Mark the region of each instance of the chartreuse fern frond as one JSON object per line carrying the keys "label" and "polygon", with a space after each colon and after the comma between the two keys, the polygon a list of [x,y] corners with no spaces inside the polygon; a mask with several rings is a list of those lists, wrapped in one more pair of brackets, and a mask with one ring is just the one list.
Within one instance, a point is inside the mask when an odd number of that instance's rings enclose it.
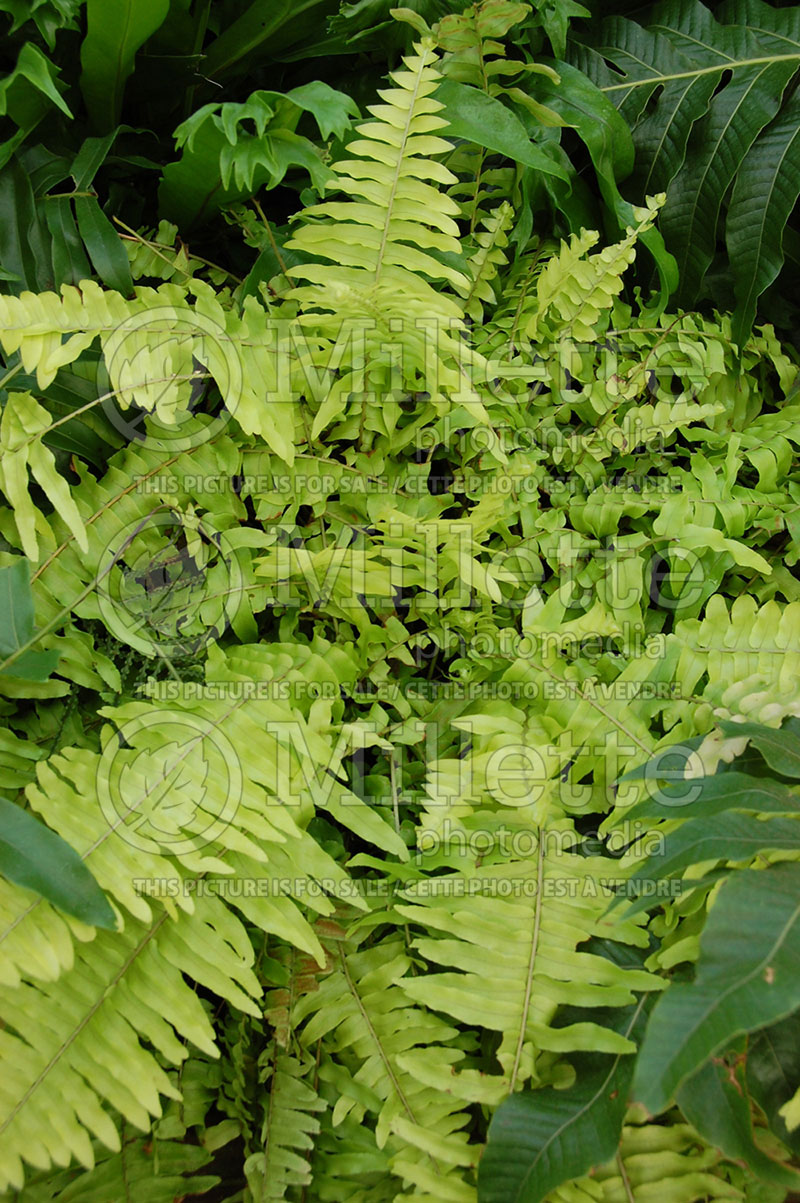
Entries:
{"label": "chartreuse fern frond", "polygon": [[346,200],[324,201],[300,213],[302,223],[286,246],[314,259],[288,268],[290,278],[303,281],[291,293],[300,306],[299,324],[335,344],[347,330],[360,342],[340,379],[335,381],[316,416],[312,436],[345,410],[351,394],[380,399],[383,413],[411,392],[429,392],[434,403],[455,395],[472,403],[478,416],[484,414],[471,377],[482,362],[464,338],[462,297],[469,296],[471,281],[459,242],[458,205],[443,191],[457,178],[434,157],[451,150],[451,144],[439,135],[446,129],[442,103],[432,96],[440,82],[433,39],[425,37],[390,77],[395,86],[378,92],[384,103],[368,106],[374,118],[355,127],[360,136],[346,145],[350,157],[332,165],[337,178],[332,186],[345,194]]}
{"label": "chartreuse fern frond", "polygon": [[525,332],[532,341],[551,340],[566,335],[577,341],[593,341],[603,329],[603,319],[609,314],[614,299],[623,289],[622,275],[634,260],[636,243],[641,234],[651,228],[664,198],[664,194],[648,199],[646,207],[633,211],[638,224],[629,228],[620,242],[589,255],[589,251],[599,238],[596,233],[585,231],[572,237],[559,253],[548,260],[536,283],[536,308],[529,318]]}
{"label": "chartreuse fern frond", "polygon": [[[432,1203],[475,1203],[475,1187],[469,1184],[478,1154],[463,1130],[470,1120],[458,1097],[420,1081],[404,1058],[418,1052],[431,1063],[438,1059],[443,1073],[448,1065],[434,1046],[451,1044],[459,1032],[420,1004],[409,1006],[407,988],[411,964],[402,938],[389,935],[372,944],[352,928],[348,937],[328,942],[331,957],[330,970],[317,989],[299,1000],[293,1013],[301,1044],[310,1051],[321,1040],[320,1078],[328,1076],[337,1093],[331,1116],[333,1126],[354,1120],[374,1131],[374,1147],[389,1154],[386,1167],[411,1193],[393,1196]],[[366,1169],[382,1164],[379,1157],[363,1162]]]}
{"label": "chartreuse fern frond", "polygon": [[54,507],[63,517],[83,552],[88,550],[86,533],[67,483],[56,469],[53,453],[43,445],[41,436],[49,430],[52,420],[47,411],[28,393],[10,392],[0,418],[0,486],[14,512],[23,552],[35,563],[39,557],[37,530],[38,509],[28,494],[28,470]]}
{"label": "chartreuse fern frond", "polygon": [[356,126],[359,138],[347,144],[349,153],[358,157],[336,163],[337,186],[350,197],[350,201],[321,203],[303,211],[304,222],[287,246],[336,263],[336,273],[323,264],[301,264],[288,269],[291,277],[310,281],[294,293],[304,306],[341,313],[348,289],[351,303],[361,305],[360,314],[368,316],[373,305],[389,296],[416,316],[460,317],[460,309],[429,282],[442,280],[457,286],[466,284],[464,274],[447,263],[446,255],[460,255],[456,205],[434,186],[455,183],[455,177],[431,157],[451,150],[451,144],[437,134],[448,124],[440,114],[444,106],[431,96],[440,82],[432,39],[424,39],[391,77],[396,87],[379,92],[385,104],[369,106],[375,120]]}
{"label": "chartreuse fern frond", "polygon": [[0,342],[7,353],[19,352],[24,371],[35,374],[40,390],[52,384],[59,369],[73,363],[98,339],[113,396],[124,411],[134,404],[157,417],[167,427],[175,427],[179,417],[184,421],[192,406],[192,387],[201,379],[213,378],[228,410],[247,433],[260,435],[287,463],[293,459],[295,408],[290,399],[302,392],[283,362],[279,370],[275,329],[269,329],[264,311],[253,298],[248,298],[241,315],[220,303],[224,297],[202,280],[187,277],[182,284],[164,283],[159,288],[137,287],[131,301],[86,279],[79,288],[63,285],[60,296],[52,292],[0,297]]}
{"label": "chartreuse fern frond", "polygon": [[513,217],[513,210],[508,202],[503,202],[497,209],[483,219],[482,226],[475,234],[475,247],[468,261],[470,284],[464,300],[465,314],[476,322],[482,318],[485,304],[494,309],[496,302],[497,276],[507,264],[505,249],[508,245],[508,233]]}
{"label": "chartreuse fern frond", "polygon": [[[160,1111],[159,1094],[177,1098],[175,1087],[140,1041],[147,1039],[174,1065],[186,1056],[176,1033],[214,1056],[213,1030],[182,973],[248,1014],[259,1015],[254,999],[260,993],[251,941],[235,911],[261,931],[274,934],[325,964],[321,944],[296,902],[300,900],[323,915],[333,908],[323,889],[306,889],[313,879],[346,890],[349,874],[303,830],[318,803],[368,840],[373,836],[396,855],[406,852],[395,832],[363,802],[322,771],[322,765],[339,774],[350,744],[333,738],[335,729],[308,697],[297,706],[235,690],[236,681],[270,680],[290,670],[306,684],[321,673],[353,675],[346,655],[308,653],[305,659],[275,645],[259,645],[209,657],[211,689],[190,692],[177,703],[137,701],[106,709],[100,752],[72,746],[38,765],[38,780],[27,789],[30,805],[81,854],[118,909],[123,930],[92,939],[93,931],[53,915],[48,904],[21,888],[4,885],[6,923],[0,933],[4,985],[0,999],[4,1061],[13,1068],[0,1089],[1,1168],[4,1186],[22,1184],[22,1160],[42,1169],[74,1158],[92,1165],[91,1135],[117,1149],[117,1133],[102,1104],[106,1102],[143,1130]],[[53,1096],[59,1099],[59,1123],[47,1126]],[[245,764],[237,762],[236,748],[258,748]],[[209,874],[215,886],[202,889]]]}
{"label": "chartreuse fern frond", "polygon": [[[634,1052],[633,1044],[600,1024],[582,1022],[559,1028],[553,1022],[560,1005],[623,1006],[635,1000],[632,991],[661,988],[661,981],[648,973],[621,969],[605,958],[578,950],[579,944],[597,935],[627,943],[644,943],[640,927],[610,924],[603,917],[610,895],[610,878],[624,876],[617,862],[614,875],[600,858],[583,858],[563,849],[577,841],[571,822],[561,820],[527,832],[540,847],[531,857],[503,861],[489,856],[487,864],[428,880],[422,898],[409,886],[397,908],[401,916],[432,934],[418,937],[414,945],[428,962],[442,968],[403,983],[408,996],[471,1026],[483,1027],[502,1034],[497,1054],[506,1091],[511,1092],[527,1080],[541,1078],[541,1054],[581,1051]],[[486,947],[492,948],[492,972],[486,973]]]}

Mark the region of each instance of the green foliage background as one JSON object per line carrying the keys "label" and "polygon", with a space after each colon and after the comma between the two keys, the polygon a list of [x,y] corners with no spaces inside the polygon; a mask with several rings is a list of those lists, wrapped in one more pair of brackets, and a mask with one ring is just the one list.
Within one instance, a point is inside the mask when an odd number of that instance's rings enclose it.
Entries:
{"label": "green foliage background", "polygon": [[0,0],[0,404],[0,1196],[15,1203],[204,1199],[232,1203],[642,1203],[781,1202],[799,1197],[800,617],[798,255],[800,8],[743,0],[605,6],[562,0],[421,0],[393,9],[387,0]]}

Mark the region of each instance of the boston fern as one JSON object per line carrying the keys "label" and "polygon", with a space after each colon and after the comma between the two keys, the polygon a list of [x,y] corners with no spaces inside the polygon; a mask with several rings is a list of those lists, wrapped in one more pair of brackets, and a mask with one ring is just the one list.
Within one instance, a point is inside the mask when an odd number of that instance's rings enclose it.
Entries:
{"label": "boston fern", "polygon": [[[800,1192],[797,956],[800,613],[799,354],[766,323],[753,324],[758,296],[777,275],[792,205],[794,9],[671,2],[639,22],[615,16],[594,26],[582,5],[517,3],[301,6],[320,28],[294,28],[289,5],[113,5],[117,57],[103,59],[97,7],[58,2],[6,8],[49,52],[84,34],[80,71],[69,83],[94,132],[58,154],[29,140],[39,121],[17,122],[21,158],[0,185],[27,201],[20,220],[50,233],[29,256],[20,242],[0,298],[0,709],[0,1195],[11,1203],[109,1203],[206,1197],[214,1203],[702,1203],[709,1198],[781,1203]],[[722,216],[740,298],[735,313],[669,304],[678,260],[682,301],[690,302],[715,255]],[[114,205],[93,194],[95,179],[119,183],[122,166],[151,174],[148,217],[113,233]],[[206,71],[148,93],[152,61],[185,39]],[[312,82],[291,63],[358,56],[366,78]],[[162,124],[157,164],[127,127],[132,95]],[[194,240],[229,220],[217,247]],[[642,288],[654,262],[661,273],[656,296]],[[600,183],[591,195],[582,146]]]}

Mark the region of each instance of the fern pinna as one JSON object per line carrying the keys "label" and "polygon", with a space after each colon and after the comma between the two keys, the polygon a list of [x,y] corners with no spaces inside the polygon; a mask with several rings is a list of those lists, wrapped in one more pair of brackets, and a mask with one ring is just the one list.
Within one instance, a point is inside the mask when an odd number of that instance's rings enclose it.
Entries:
{"label": "fern pinna", "polygon": [[[20,883],[0,880],[0,1170],[3,1190],[20,1203],[204,1194],[231,1158],[242,1168],[231,1201],[473,1203],[498,1198],[481,1165],[521,1099],[550,1107],[515,1145],[549,1167],[519,1198],[564,1202],[741,1197],[747,1172],[671,1105],[657,1122],[626,1100],[640,1016],[663,991],[671,965],[695,956],[700,919],[682,899],[656,921],[610,906],[662,839],[661,827],[628,818],[644,787],[628,772],[680,738],[696,744],[776,691],[783,716],[796,713],[795,657],[773,655],[796,640],[800,586],[766,561],[770,540],[795,537],[779,502],[798,440],[793,361],[764,327],[735,355],[729,320],[638,308],[622,280],[665,198],[651,196],[610,248],[589,230],[560,245],[535,235],[511,256],[509,203],[502,195],[462,241],[455,199],[435,39],[423,36],[332,168],[340,199],[321,199],[297,216],[288,293],[259,300],[194,277],[138,287],[132,300],[90,285],[0,299],[0,342],[28,376],[4,398],[0,573],[31,559],[29,624],[1,650],[0,687],[10,732],[0,740],[2,784],[79,853],[113,907],[115,930],[93,928]],[[134,406],[145,414],[141,438],[108,441],[99,465],[58,460],[48,391],[70,369],[89,375],[118,428]],[[572,1108],[587,1069],[621,1082],[612,1118],[571,1143],[586,1155],[578,1171],[547,1124],[559,1107]],[[204,594],[194,602],[190,577],[170,577],[168,620],[135,548],[161,567],[166,547],[203,569]],[[700,574],[681,573],[678,526]],[[79,690],[93,691],[96,717],[70,704]],[[192,383],[200,377],[209,403],[192,414]],[[151,262],[138,246],[130,254],[134,275]],[[731,662],[748,687],[728,688]],[[726,606],[721,587],[750,595]]]}

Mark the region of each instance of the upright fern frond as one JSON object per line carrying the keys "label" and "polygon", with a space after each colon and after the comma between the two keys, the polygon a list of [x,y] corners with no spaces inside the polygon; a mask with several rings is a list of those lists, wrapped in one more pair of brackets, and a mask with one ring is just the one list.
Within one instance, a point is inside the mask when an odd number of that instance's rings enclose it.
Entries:
{"label": "upright fern frond", "polygon": [[469,286],[464,273],[447,263],[447,255],[460,255],[457,224],[458,206],[436,187],[454,184],[456,177],[431,157],[451,150],[451,144],[435,134],[448,124],[439,114],[444,106],[432,97],[440,81],[433,41],[426,38],[415,47],[415,53],[404,59],[404,68],[390,74],[396,87],[379,92],[385,104],[368,106],[375,119],[355,127],[361,137],[349,143],[347,150],[358,157],[335,164],[338,187],[351,199],[346,202],[323,202],[304,211],[304,223],[287,245],[339,265],[335,271],[325,265],[308,263],[290,267],[288,275],[311,282],[293,293],[304,307],[342,314],[342,303],[368,317],[391,296],[399,312],[421,317],[459,318],[461,309],[428,282],[443,280],[456,287]]}
{"label": "upright fern frond", "polygon": [[[302,1044],[310,1049],[321,1039],[323,1054],[333,1054],[338,1064],[329,1068],[338,1096],[331,1116],[334,1127],[350,1118],[374,1128],[373,1145],[389,1154],[388,1169],[414,1191],[405,1197],[424,1203],[475,1203],[475,1189],[469,1183],[470,1172],[477,1162],[477,1151],[463,1131],[469,1120],[457,1097],[424,1084],[404,1062],[403,1055],[453,1041],[458,1031],[421,1006],[410,1006],[405,987],[413,979],[409,976],[410,964],[402,939],[390,936],[371,946],[359,947],[365,936],[353,933],[332,952],[331,970],[316,992],[306,995],[295,1008],[295,1021],[302,1026],[299,1034]],[[325,1079],[325,1064],[319,1074]]]}
{"label": "upright fern frond", "polygon": [[470,286],[464,300],[465,313],[474,321],[480,321],[484,312],[484,305],[496,304],[496,289],[493,283],[501,270],[506,266],[507,260],[505,249],[508,244],[507,233],[513,219],[513,210],[508,202],[503,202],[493,213],[484,218],[481,229],[475,235],[476,246],[469,260]]}
{"label": "upright fern frond", "polygon": [[399,402],[413,392],[428,392],[434,404],[454,397],[473,405],[478,420],[486,421],[473,381],[474,369],[485,364],[465,340],[461,297],[469,294],[470,280],[458,236],[459,205],[442,190],[457,178],[433,156],[449,151],[452,145],[436,134],[448,124],[439,114],[444,106],[432,96],[440,82],[432,39],[424,38],[390,77],[397,86],[378,92],[385,103],[369,106],[375,119],[357,126],[360,137],[348,144],[347,151],[356,156],[334,164],[338,187],[349,199],[316,204],[300,215],[303,223],[287,246],[315,258],[287,269],[290,277],[309,282],[292,290],[302,310],[297,322],[335,344],[348,329],[358,343],[346,372],[333,381],[310,431],[314,437],[346,408],[351,398],[379,400],[384,427],[390,434],[400,417]]}

